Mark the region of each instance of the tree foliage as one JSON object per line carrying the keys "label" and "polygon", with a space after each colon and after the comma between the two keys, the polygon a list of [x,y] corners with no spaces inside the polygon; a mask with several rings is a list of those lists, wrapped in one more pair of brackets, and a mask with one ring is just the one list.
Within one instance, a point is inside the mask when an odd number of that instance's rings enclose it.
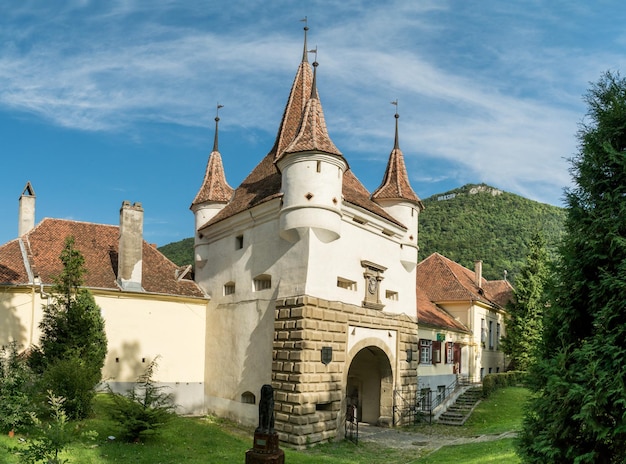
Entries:
{"label": "tree foliage", "polygon": [[562,237],[564,229],[565,213],[563,208],[541,203],[510,193],[501,191],[485,185],[468,184],[460,188],[424,199],[425,209],[419,216],[420,228],[419,235],[420,259],[424,259],[432,253],[437,252],[472,270],[476,259],[483,260],[483,276],[490,280],[502,279],[506,269],[508,277],[514,284],[528,252],[527,247],[534,235],[539,233],[545,238],[547,254],[554,255]]}
{"label": "tree foliage", "polygon": [[518,274],[514,291],[514,299],[507,306],[508,318],[506,324],[506,335],[502,340],[501,350],[510,358],[510,368],[517,370],[526,371],[533,362],[540,342],[543,328],[543,313],[547,303],[546,291],[549,275],[548,257],[545,247],[545,242],[541,234],[535,233],[528,247],[528,255]]}
{"label": "tree foliage", "polygon": [[19,355],[17,342],[11,342],[7,347],[3,347],[0,351],[0,431],[5,432],[18,429],[31,423],[31,413],[33,410],[31,398],[33,391],[33,380],[31,372],[26,363]]}
{"label": "tree foliage", "polygon": [[101,372],[107,352],[107,341],[104,326],[104,321],[92,295],[88,290],[82,287],[85,270],[83,256],[74,246],[74,238],[68,237],[60,257],[64,269],[56,278],[51,294],[51,302],[44,307],[42,320],[40,326],[42,333],[39,346],[34,349],[29,359],[29,363],[35,372],[40,375],[40,391],[50,390],[57,396],[65,398],[64,408],[70,418],[84,418],[89,413],[96,385],[101,381]]}
{"label": "tree foliage", "polygon": [[608,71],[587,93],[588,113],[579,133],[580,150],[571,161],[574,187],[567,192],[567,207],[566,236],[563,244],[552,305],[546,312],[540,358],[533,370],[535,396],[526,415],[518,448],[525,462],[626,463],[626,308],[626,142],[626,80]]}

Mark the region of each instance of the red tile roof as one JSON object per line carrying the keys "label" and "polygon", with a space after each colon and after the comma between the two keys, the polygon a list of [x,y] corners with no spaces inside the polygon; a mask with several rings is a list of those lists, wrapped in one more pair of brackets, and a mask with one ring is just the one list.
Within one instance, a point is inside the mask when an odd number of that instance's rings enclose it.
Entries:
{"label": "red tile roof", "polygon": [[437,253],[432,254],[417,265],[417,285],[427,296],[432,302],[455,301],[478,301],[498,307],[503,307],[507,300],[511,298],[513,289],[508,281],[488,281],[483,278],[480,287],[476,285],[474,272]]}
{"label": "red tile roof", "polygon": [[[24,259],[20,249],[19,240],[23,243],[33,275],[38,275],[44,284],[53,284],[53,277],[61,272],[62,266],[59,257],[64,246],[66,236],[74,236],[76,248],[84,255],[86,271],[84,278],[86,287],[121,291],[116,283],[119,236],[119,227],[84,222],[46,218],[25,235],[0,247],[0,285],[28,284],[29,280],[24,264]],[[206,297],[195,281],[185,279],[178,280],[177,275],[182,269],[169,260],[153,246],[144,241],[142,253],[142,287],[146,292],[191,297]]]}
{"label": "red tile roof", "polygon": [[[318,121],[314,124],[305,122],[303,131],[300,135],[303,118],[312,89],[312,75],[311,68],[304,53],[293,83],[274,146],[270,151],[235,190],[230,202],[206,224],[202,228],[219,222],[260,204],[281,196],[282,179],[275,163],[285,152],[286,148],[300,150],[309,149],[319,142],[316,148],[322,151],[342,155],[328,137],[324,120],[318,120],[322,109],[315,103],[310,103],[311,108],[308,112],[311,118]],[[343,189],[344,200],[377,215],[402,227],[406,227],[372,200],[369,192],[349,169],[343,175]]]}
{"label": "red tile roof", "polygon": [[195,205],[206,202],[220,202],[227,203],[231,199],[234,189],[227,183],[221,156],[219,151],[215,150],[210,154],[203,182],[195,198],[192,203],[192,207]]}
{"label": "red tile roof", "polygon": [[372,194],[372,199],[376,200],[380,199],[407,200],[416,203],[423,211],[424,205],[412,188],[410,184],[402,151],[399,146],[398,137],[398,116],[396,113],[396,122],[394,147],[391,152],[382,183]]}
{"label": "red tile roof", "polygon": [[416,288],[417,306],[417,310],[418,324],[422,324],[443,329],[464,332],[469,332],[469,329],[443,309],[431,302],[426,293],[418,287]]}

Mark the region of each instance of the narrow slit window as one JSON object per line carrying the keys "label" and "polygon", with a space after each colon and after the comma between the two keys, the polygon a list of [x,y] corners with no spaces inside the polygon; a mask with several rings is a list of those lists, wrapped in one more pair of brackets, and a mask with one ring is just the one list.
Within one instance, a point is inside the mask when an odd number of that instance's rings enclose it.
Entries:
{"label": "narrow slit window", "polygon": [[242,249],[243,247],[244,240],[243,235],[237,235],[235,239],[235,248],[238,249]]}

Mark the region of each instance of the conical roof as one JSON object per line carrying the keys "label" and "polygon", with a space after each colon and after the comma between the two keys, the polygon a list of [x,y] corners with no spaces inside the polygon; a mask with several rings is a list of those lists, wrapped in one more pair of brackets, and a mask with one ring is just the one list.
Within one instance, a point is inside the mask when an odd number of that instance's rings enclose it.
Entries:
{"label": "conical roof", "polygon": [[315,69],[311,91],[311,95],[306,103],[302,117],[298,133],[295,138],[283,153],[278,153],[276,159],[279,159],[287,153],[293,153],[313,151],[322,152],[340,156],[342,155],[329,136],[326,125],[323,110],[318,95],[316,85],[316,77],[317,61],[313,65]]}
{"label": "conical roof", "polygon": [[203,182],[195,198],[192,203],[191,208],[201,203],[208,202],[221,202],[225,203],[229,202],[233,194],[234,190],[226,181],[221,155],[218,148],[218,130],[219,116],[214,119],[216,123],[213,149],[209,157]]}
{"label": "conical roof", "polygon": [[380,186],[376,189],[372,195],[372,199],[377,200],[385,199],[398,200],[405,200],[417,203],[423,208],[422,202],[412,188],[409,181],[403,154],[399,146],[398,131],[398,122],[399,116],[396,112],[395,117],[395,135],[394,146],[390,154],[383,180]]}

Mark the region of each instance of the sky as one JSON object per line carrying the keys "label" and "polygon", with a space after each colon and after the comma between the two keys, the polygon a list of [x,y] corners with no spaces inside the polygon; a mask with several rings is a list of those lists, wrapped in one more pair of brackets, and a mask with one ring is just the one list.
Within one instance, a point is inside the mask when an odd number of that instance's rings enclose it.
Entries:
{"label": "sky", "polygon": [[213,143],[216,108],[220,103],[219,147],[228,183],[235,188],[271,149],[303,49],[303,18],[307,17],[309,49],[317,48],[317,84],[330,136],[368,191],[378,188],[393,144],[395,107],[389,103],[398,100],[400,144],[414,191],[423,199],[471,183],[483,183],[542,202],[562,206],[564,188],[571,186],[569,159],[578,152],[577,133],[585,119],[584,93],[607,71],[623,73],[626,48],[626,7],[621,0],[380,0],[376,1],[198,0],[24,0],[0,2],[0,244],[17,237],[18,198],[30,180],[36,195],[36,222],[49,217],[118,225],[122,201],[141,202],[144,208],[144,239],[159,246],[193,236],[194,219],[189,207],[200,186]]}

